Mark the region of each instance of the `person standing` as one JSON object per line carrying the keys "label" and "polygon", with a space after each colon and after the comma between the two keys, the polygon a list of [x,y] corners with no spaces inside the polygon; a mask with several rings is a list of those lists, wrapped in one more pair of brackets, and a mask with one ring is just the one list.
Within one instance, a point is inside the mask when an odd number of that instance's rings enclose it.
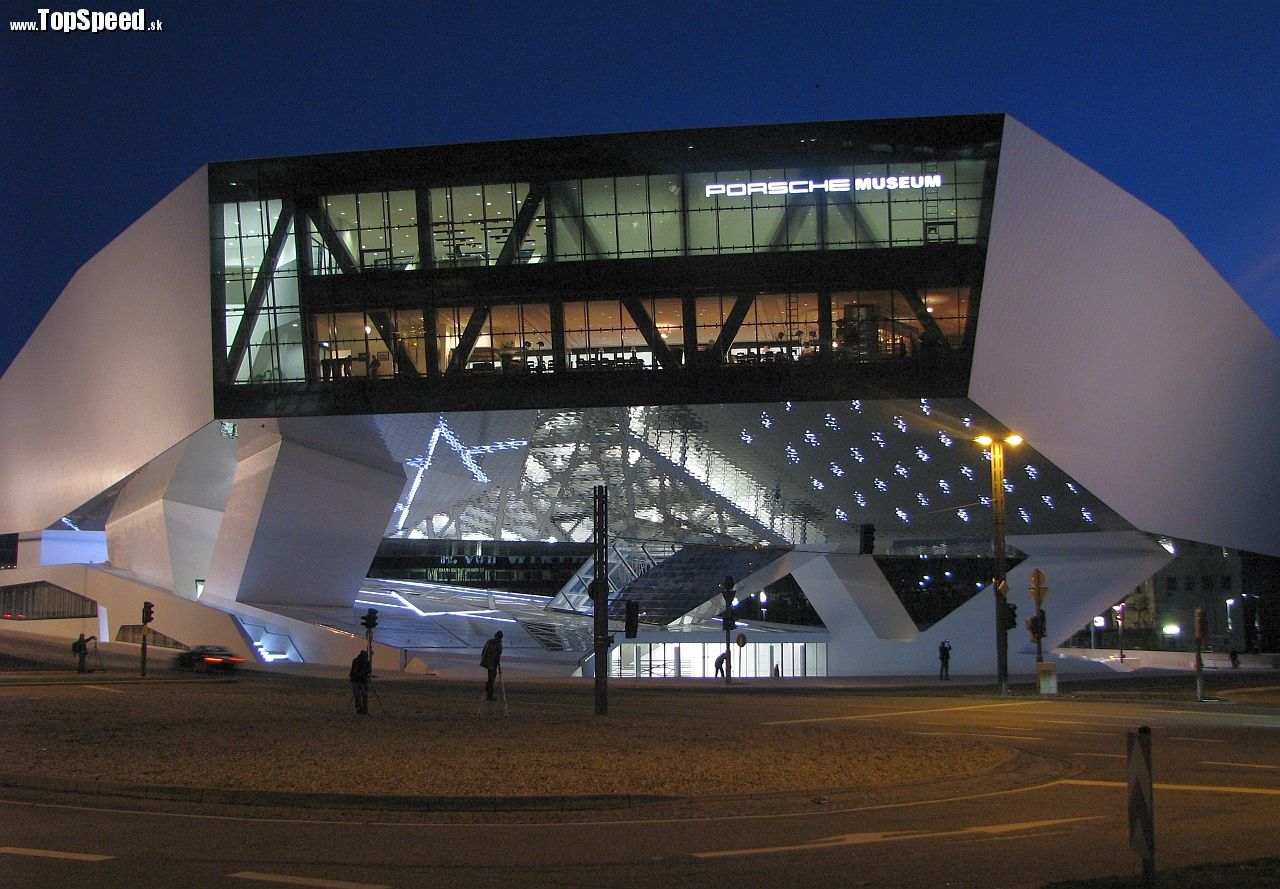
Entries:
{"label": "person standing", "polygon": [[949,665],[951,650],[951,646],[948,640],[943,640],[938,649],[938,656],[940,665],[939,680],[949,680]]}
{"label": "person standing", "polygon": [[494,686],[496,677],[501,671],[500,663],[503,647],[502,641],[503,635],[502,631],[497,631],[491,639],[487,640],[482,650],[480,665],[487,670],[487,680],[485,688],[486,699],[491,701],[495,699]]}
{"label": "person standing", "polygon": [[97,639],[93,634],[88,637],[81,633],[78,639],[73,641],[72,648],[73,652],[77,657],[77,673],[87,673],[86,662],[89,649],[88,643]]}
{"label": "person standing", "polygon": [[721,652],[714,661],[715,676],[719,677],[725,675],[726,663],[728,657],[727,653]]}
{"label": "person standing", "polygon": [[352,686],[355,710],[358,715],[368,715],[368,693],[371,674],[371,662],[367,651],[361,650],[352,662],[349,675]]}

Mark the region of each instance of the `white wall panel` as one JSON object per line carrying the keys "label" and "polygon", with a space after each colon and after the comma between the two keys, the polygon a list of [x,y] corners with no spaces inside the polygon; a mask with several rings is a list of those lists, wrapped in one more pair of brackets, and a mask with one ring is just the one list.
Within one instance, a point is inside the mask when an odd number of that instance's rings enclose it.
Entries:
{"label": "white wall panel", "polygon": [[[1170,222],[1011,118],[1006,120],[970,389],[970,397],[1141,530],[1280,555],[1280,511],[1274,508],[1274,484],[1280,476],[1280,342]],[[1158,165],[1159,155],[1134,160]]]}
{"label": "white wall panel", "polygon": [[203,167],[78,270],[0,381],[0,506],[0,531],[44,528],[212,420],[210,292],[207,174]]}

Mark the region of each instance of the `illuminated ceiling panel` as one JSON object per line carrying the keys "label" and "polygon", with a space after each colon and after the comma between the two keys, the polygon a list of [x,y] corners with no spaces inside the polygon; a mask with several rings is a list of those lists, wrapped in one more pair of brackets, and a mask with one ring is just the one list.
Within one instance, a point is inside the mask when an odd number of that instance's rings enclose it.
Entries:
{"label": "illuminated ceiling panel", "polygon": [[[990,549],[991,523],[989,455],[972,439],[981,432],[1003,428],[964,399],[896,400],[606,408],[389,417],[416,428],[393,450],[406,466],[406,493],[388,533],[394,536],[470,537],[542,540],[589,540],[592,490],[597,483],[610,485],[610,534],[641,539],[783,544],[855,544],[863,522],[877,526],[877,551],[949,546],[956,552]],[[1026,444],[1005,450],[1008,534],[1057,534],[1128,529],[1126,522]],[[424,454],[435,435],[437,456],[424,463]],[[453,429],[457,447],[438,430]]]}

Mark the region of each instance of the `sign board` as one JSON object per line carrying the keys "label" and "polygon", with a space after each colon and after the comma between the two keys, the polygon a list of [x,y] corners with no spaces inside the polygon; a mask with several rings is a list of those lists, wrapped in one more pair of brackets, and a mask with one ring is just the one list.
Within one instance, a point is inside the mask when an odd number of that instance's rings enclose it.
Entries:
{"label": "sign board", "polygon": [[1049,589],[1045,583],[1045,574],[1039,569],[1034,569],[1031,574],[1031,577],[1029,590],[1032,598],[1037,608],[1041,608],[1044,600],[1047,596]]}
{"label": "sign board", "polygon": [[744,633],[739,633],[735,639],[736,643],[740,648],[744,647],[747,643],[747,638]]}

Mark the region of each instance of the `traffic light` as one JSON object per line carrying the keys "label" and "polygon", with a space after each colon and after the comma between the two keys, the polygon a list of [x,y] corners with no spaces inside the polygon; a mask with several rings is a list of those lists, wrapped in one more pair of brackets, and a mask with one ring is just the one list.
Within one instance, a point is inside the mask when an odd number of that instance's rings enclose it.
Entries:
{"label": "traffic light", "polygon": [[377,610],[373,608],[369,608],[366,613],[361,619],[361,625],[368,630],[373,630],[377,623]]}
{"label": "traffic light", "polygon": [[636,638],[638,633],[639,607],[638,601],[630,600],[625,600],[625,628],[624,632],[625,638]]}
{"label": "traffic light", "polygon": [[1007,601],[1004,603],[1003,618],[1000,629],[1004,631],[1008,631],[1016,628],[1016,604]]}
{"label": "traffic light", "polygon": [[1039,640],[1045,638],[1045,620],[1043,614],[1030,616],[1025,622],[1026,627],[1032,640]]}
{"label": "traffic light", "polygon": [[864,524],[861,526],[860,549],[860,554],[873,554],[874,550],[875,532],[874,524]]}
{"label": "traffic light", "polygon": [[144,601],[142,608],[142,622],[145,626],[154,620],[154,606],[152,602],[148,601]]}

